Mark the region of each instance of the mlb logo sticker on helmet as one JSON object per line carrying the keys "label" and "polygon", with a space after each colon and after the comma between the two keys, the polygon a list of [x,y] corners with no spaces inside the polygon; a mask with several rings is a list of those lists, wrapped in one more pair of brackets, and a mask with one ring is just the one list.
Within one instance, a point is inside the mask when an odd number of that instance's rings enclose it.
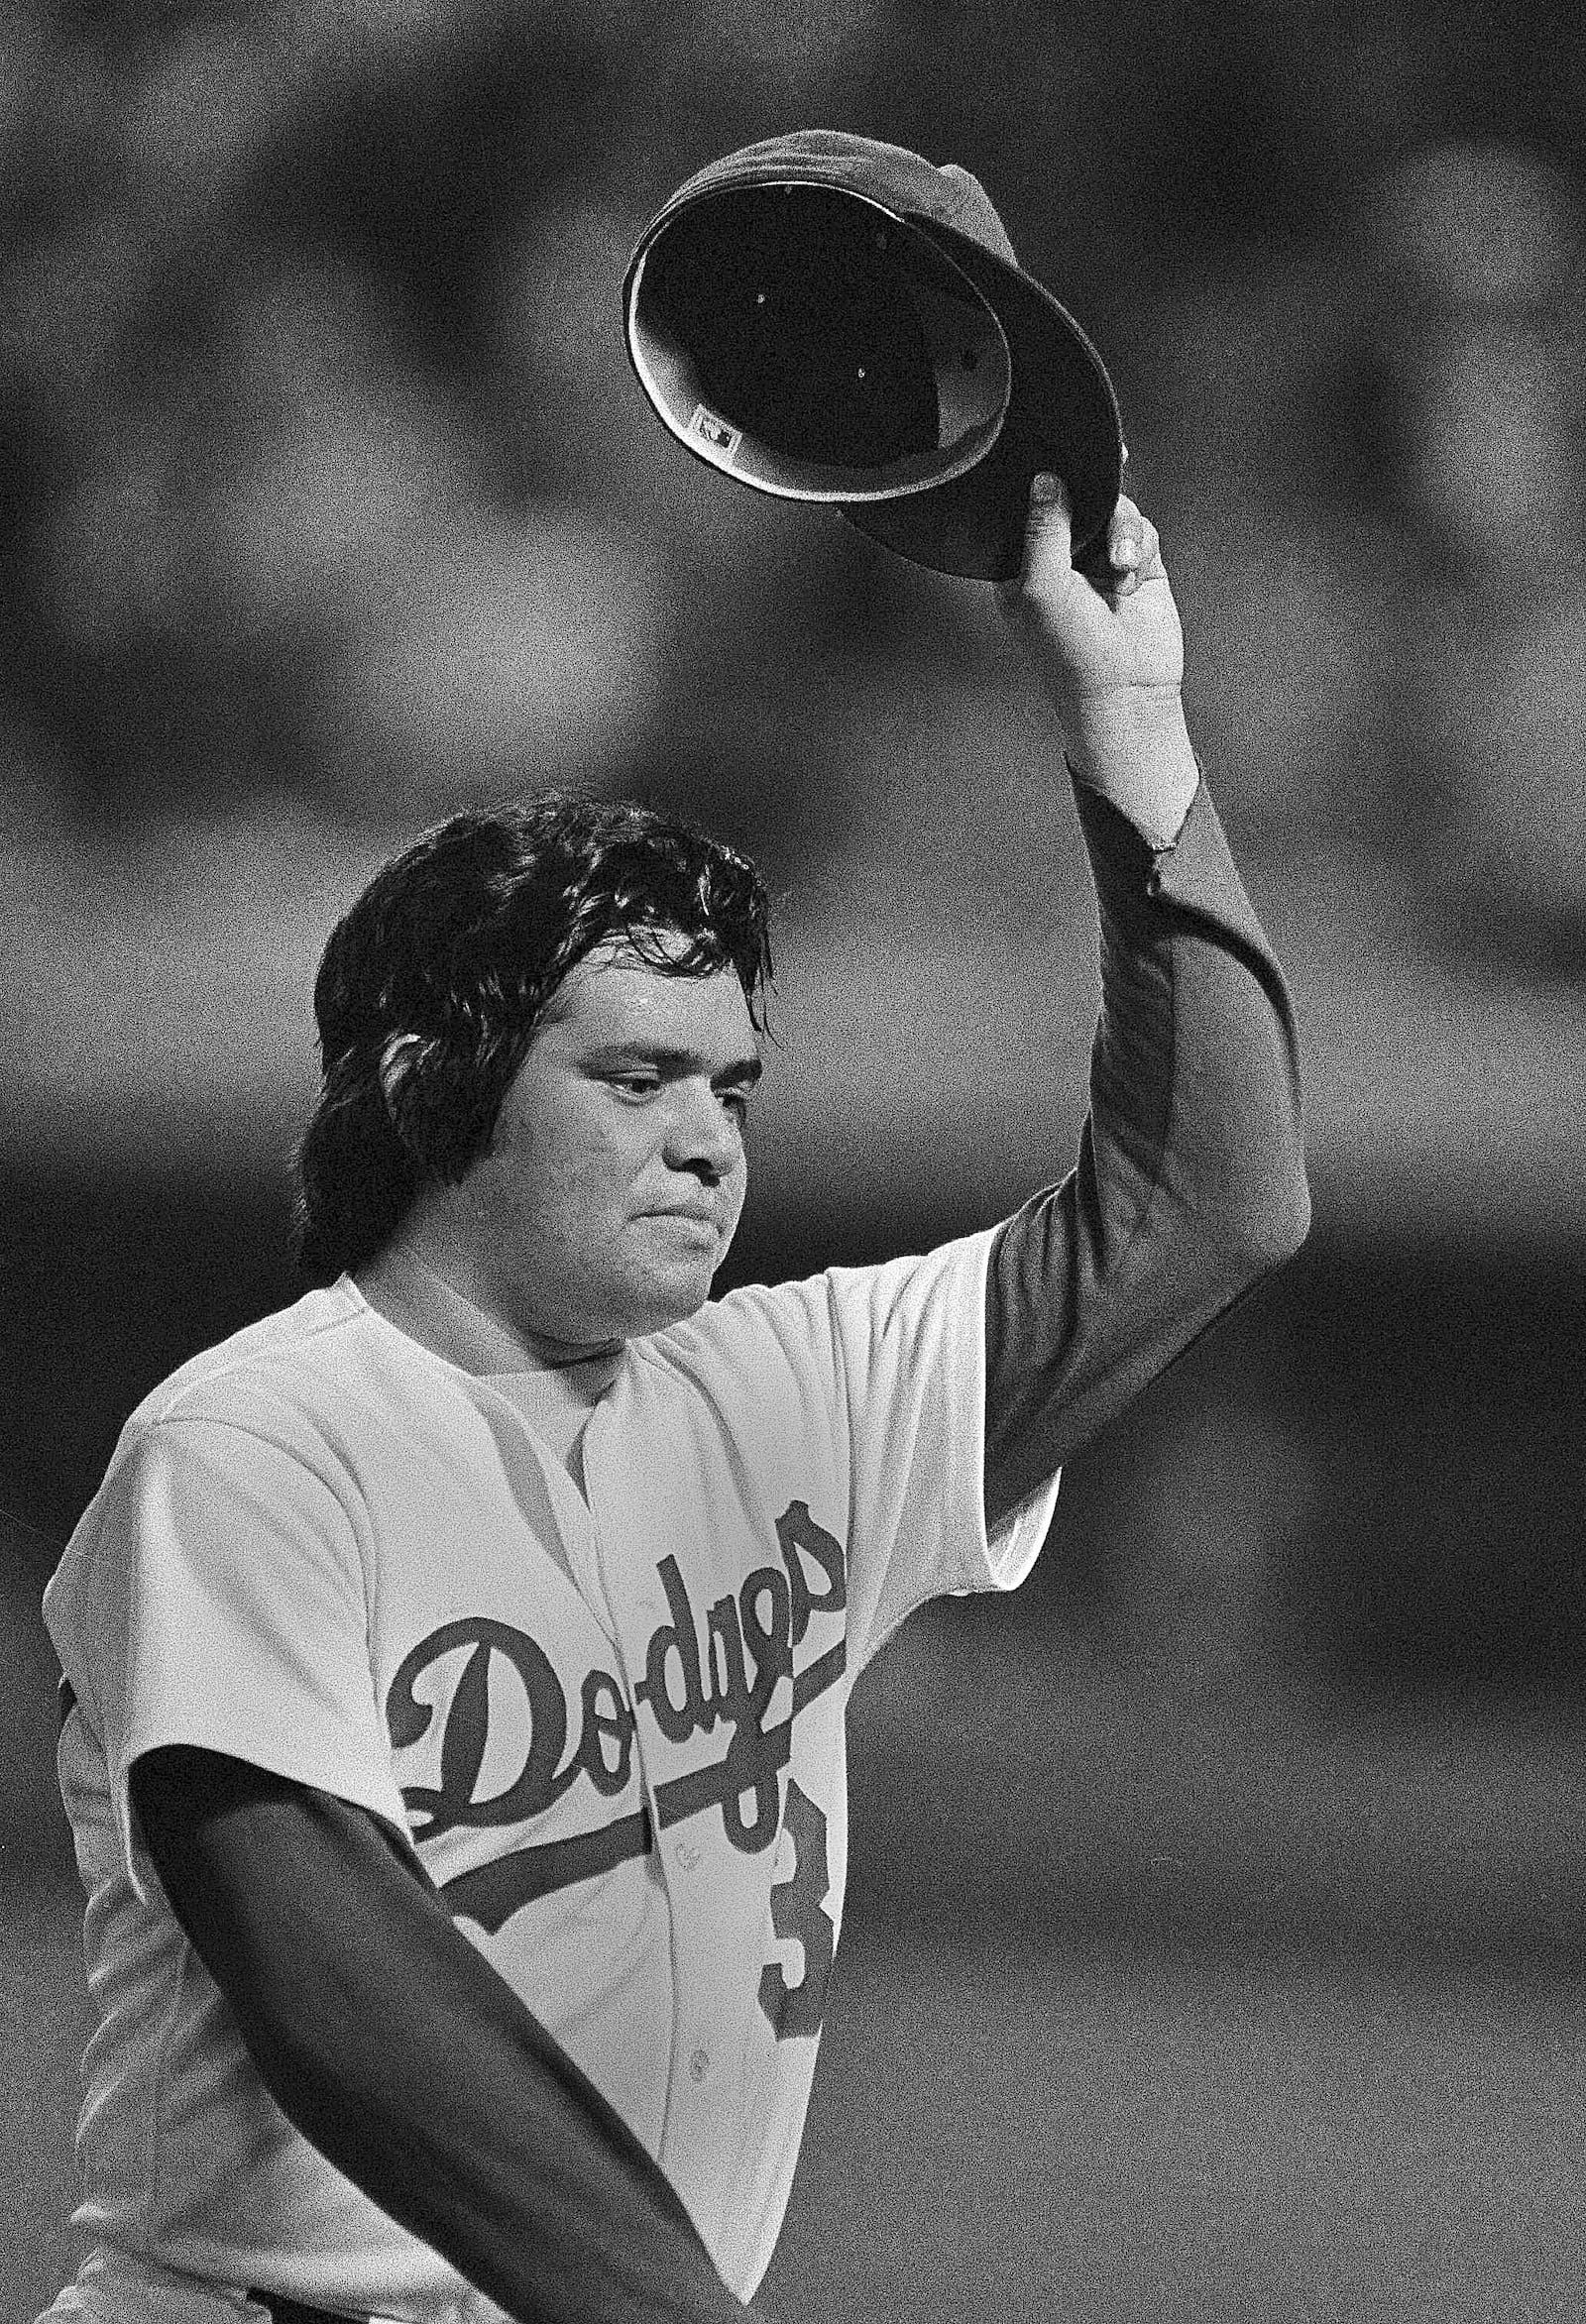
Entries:
{"label": "mlb logo sticker on helmet", "polygon": [[697,437],[707,449],[706,456],[726,467],[732,467],[742,441],[742,431],[733,426],[701,402],[695,406],[686,426],[686,433]]}

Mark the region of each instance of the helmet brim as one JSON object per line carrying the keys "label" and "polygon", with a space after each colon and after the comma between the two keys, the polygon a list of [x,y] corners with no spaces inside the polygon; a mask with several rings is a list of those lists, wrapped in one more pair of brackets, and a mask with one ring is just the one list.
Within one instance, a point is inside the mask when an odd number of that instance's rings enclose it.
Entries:
{"label": "helmet brim", "polygon": [[1121,490],[1125,454],[1117,396],[1101,359],[1079,324],[1045,287],[961,233],[917,219],[919,229],[936,239],[986,298],[1008,339],[1013,390],[997,439],[977,462],[955,478],[923,493],[842,507],[844,515],[885,547],[931,569],[967,578],[1006,582],[1021,570],[1031,482],[1043,470],[1060,476],[1070,498],[1073,556],[1077,563],[1103,538]]}

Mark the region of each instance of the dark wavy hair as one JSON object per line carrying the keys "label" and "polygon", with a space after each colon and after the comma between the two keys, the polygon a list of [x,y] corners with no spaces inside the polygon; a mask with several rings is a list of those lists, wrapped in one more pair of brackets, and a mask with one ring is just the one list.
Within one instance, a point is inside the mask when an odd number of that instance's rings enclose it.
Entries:
{"label": "dark wavy hair", "polygon": [[330,935],[312,994],[324,1076],[317,1106],[293,1158],[294,1241],[300,1267],[322,1280],[365,1264],[387,1243],[426,1179],[456,1184],[491,1143],[501,1106],[546,1006],[572,968],[607,938],[620,937],[665,974],[704,975],[730,965],[737,974],[755,1026],[762,1029],[771,965],[766,887],[752,862],[690,826],[637,804],[553,795],[455,815],[385,864]]}

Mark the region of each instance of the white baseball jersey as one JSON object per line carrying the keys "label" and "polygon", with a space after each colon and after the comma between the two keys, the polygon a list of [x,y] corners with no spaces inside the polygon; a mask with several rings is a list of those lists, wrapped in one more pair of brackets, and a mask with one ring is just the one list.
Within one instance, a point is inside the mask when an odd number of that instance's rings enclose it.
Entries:
{"label": "white baseball jersey", "polygon": [[789,2197],[843,1910],[847,1860],[845,1708],[857,1671],[908,1612],[934,1594],[1015,1585],[1029,1569],[1052,1516],[1055,1477],[987,1540],[982,1503],[986,1233],[890,1265],[736,1292],[616,1357],[574,1457],[529,1419],[540,1383],[473,1377],[424,1350],[374,1311],[347,1277],[190,1361],[138,1408],[46,1595],[46,1617],[77,1706],[61,1731],[61,1780],[88,1901],[86,1963],[101,2022],[86,2055],[79,2222],[134,2259],[236,2285],[268,2279],[306,2301],[479,2324],[500,2312],[369,2201],[292,2129],[264,2088],[222,2000],[171,1916],[130,1814],[128,1767],[149,1748],[180,1742],[228,1752],[361,1806],[409,1832],[464,1930],[639,2136],[682,2195],[728,2285],[747,2299],[767,2265]]}

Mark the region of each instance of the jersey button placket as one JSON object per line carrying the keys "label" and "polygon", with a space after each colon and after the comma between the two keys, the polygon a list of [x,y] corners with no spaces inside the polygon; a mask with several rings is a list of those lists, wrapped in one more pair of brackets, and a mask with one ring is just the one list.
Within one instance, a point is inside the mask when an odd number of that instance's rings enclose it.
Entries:
{"label": "jersey button placket", "polygon": [[709,2051],[701,2046],[693,2049],[689,2057],[688,2068],[691,2079],[695,2084],[702,2084],[709,2074],[711,2062]]}

